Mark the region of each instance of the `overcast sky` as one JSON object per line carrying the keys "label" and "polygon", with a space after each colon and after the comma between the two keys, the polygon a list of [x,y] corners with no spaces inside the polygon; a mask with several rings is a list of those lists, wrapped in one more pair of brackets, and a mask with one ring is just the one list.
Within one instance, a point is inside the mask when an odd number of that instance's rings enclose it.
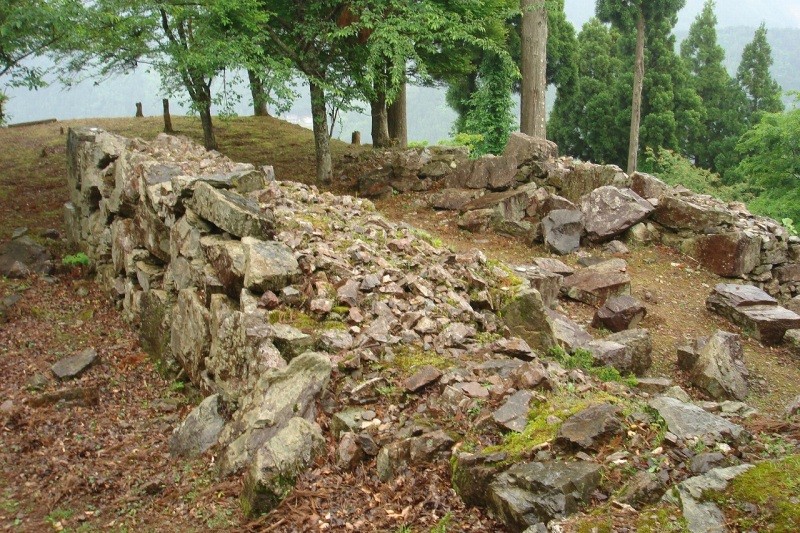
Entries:
{"label": "overcast sky", "polygon": [[[761,22],[765,22],[768,28],[800,28],[800,0],[717,0],[716,12],[720,27],[739,26],[758,26]],[[565,0],[565,10],[570,21],[575,25],[577,31],[590,18],[594,15],[595,0]],[[705,0],[687,0],[686,5],[679,15],[678,30],[687,30],[694,19],[702,9]]]}

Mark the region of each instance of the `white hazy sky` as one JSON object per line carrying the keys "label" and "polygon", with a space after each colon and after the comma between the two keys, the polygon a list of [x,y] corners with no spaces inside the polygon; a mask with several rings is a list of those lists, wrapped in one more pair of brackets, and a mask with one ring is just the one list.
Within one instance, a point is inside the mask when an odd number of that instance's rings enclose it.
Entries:
{"label": "white hazy sky", "polygon": [[[768,28],[800,28],[800,0],[716,0],[716,12],[720,27],[739,26],[758,26],[761,22],[765,22]],[[579,29],[594,13],[595,0],[565,0],[565,10],[569,19]],[[687,30],[694,19],[702,8],[705,0],[687,0],[686,5],[679,15],[678,30]]]}

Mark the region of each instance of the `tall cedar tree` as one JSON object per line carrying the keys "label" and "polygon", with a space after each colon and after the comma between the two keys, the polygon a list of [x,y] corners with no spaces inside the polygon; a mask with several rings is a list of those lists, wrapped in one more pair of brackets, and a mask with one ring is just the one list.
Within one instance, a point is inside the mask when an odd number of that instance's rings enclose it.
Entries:
{"label": "tall cedar tree", "polygon": [[546,75],[548,24],[548,14],[545,0],[521,0],[522,21],[521,30],[521,54],[520,69],[522,78],[521,83],[521,107],[520,132],[539,138],[546,138]]}
{"label": "tall cedar tree", "polygon": [[745,46],[741,62],[737,71],[737,80],[746,93],[748,102],[748,118],[751,125],[757,124],[764,113],[779,112],[784,110],[784,106],[781,100],[781,86],[771,77],[770,70],[773,63],[771,47],[767,40],[767,30],[763,22],[756,31],[752,42]]}
{"label": "tall cedar tree", "polygon": [[685,4],[685,0],[598,0],[596,7],[597,16],[604,22],[609,22],[623,32],[630,31],[635,27],[636,35],[631,120],[629,139],[627,171],[630,175],[636,170],[638,161],[640,127],[642,110],[642,95],[645,71],[644,57],[646,30],[647,25],[657,23],[675,18],[678,12]]}
{"label": "tall cedar tree", "polygon": [[699,127],[689,133],[687,155],[698,166],[720,173],[732,165],[735,144],[746,128],[745,113],[745,97],[743,92],[724,67],[724,50],[717,42],[715,4],[715,0],[707,0],[701,12],[691,26],[688,36],[681,45],[681,55],[691,71],[693,84],[703,103],[703,111]]}

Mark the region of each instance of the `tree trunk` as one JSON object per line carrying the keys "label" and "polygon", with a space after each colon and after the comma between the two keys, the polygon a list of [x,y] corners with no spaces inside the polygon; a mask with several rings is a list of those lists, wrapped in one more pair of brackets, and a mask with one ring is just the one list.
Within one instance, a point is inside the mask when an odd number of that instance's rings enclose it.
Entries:
{"label": "tree trunk", "polygon": [[645,26],[644,15],[640,8],[638,15],[637,22],[637,35],[634,70],[634,80],[632,100],[632,110],[627,169],[627,173],[631,175],[637,170],[639,145],[639,134],[641,117],[642,97],[644,74],[645,68],[644,64]]}
{"label": "tree trunk", "polygon": [[400,148],[406,148],[408,144],[407,117],[407,86],[405,81],[403,81],[395,99],[387,110],[388,128],[391,141],[394,145]]}
{"label": "tree trunk", "polygon": [[384,148],[390,146],[390,140],[388,126],[388,121],[385,91],[376,89],[376,97],[370,102],[372,121],[372,143],[374,148]]}
{"label": "tree trunk", "polygon": [[264,89],[263,81],[259,75],[252,69],[247,70],[250,88],[253,101],[254,116],[270,116],[268,111],[267,100],[267,95]]}
{"label": "tree trunk", "polygon": [[332,166],[327,119],[326,103],[324,89],[312,81],[309,83],[310,89],[314,136],[317,168],[316,169],[317,181],[320,183],[329,183],[332,178]]}
{"label": "tree trunk", "polygon": [[213,129],[211,110],[211,103],[209,99],[202,102],[198,102],[200,116],[204,137],[204,147],[208,150],[217,150],[218,146]]}
{"label": "tree trunk", "polygon": [[164,132],[168,134],[174,133],[173,127],[172,125],[168,99],[164,98],[162,101],[163,108],[164,128]]}
{"label": "tree trunk", "polygon": [[520,128],[521,132],[535,137],[546,138],[546,79],[548,24],[547,10],[543,1],[539,0],[522,0],[521,5],[523,11],[522,24],[521,72],[522,76],[521,93],[521,113]]}
{"label": "tree trunk", "polygon": [[144,116],[143,113],[142,103],[141,102],[137,102],[135,103],[136,111],[135,116],[136,118],[140,118]]}

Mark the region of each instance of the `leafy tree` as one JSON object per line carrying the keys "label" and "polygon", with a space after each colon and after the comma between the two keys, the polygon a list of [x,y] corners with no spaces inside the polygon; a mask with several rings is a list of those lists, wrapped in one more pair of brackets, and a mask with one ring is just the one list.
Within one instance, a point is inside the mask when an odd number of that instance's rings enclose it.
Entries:
{"label": "leafy tree", "polygon": [[249,35],[260,14],[256,0],[200,0],[193,2],[165,2],[154,0],[131,2],[127,0],[98,0],[87,4],[81,24],[77,25],[66,48],[71,57],[65,68],[68,78],[73,73],[90,70],[96,72],[101,79],[117,73],[130,71],[140,64],[149,65],[160,74],[164,89],[170,94],[185,92],[189,97],[192,108],[200,115],[204,136],[204,144],[207,149],[217,149],[210,109],[216,98],[212,92],[212,82],[229,67],[245,66],[253,50]]}
{"label": "leafy tree", "polygon": [[758,124],[762,114],[783,111],[784,106],[780,98],[781,94],[781,88],[771,75],[769,70],[773,63],[771,48],[767,40],[767,31],[764,22],[756,31],[752,42],[745,46],[741,62],[737,71],[737,79],[747,96],[750,124]]}
{"label": "leafy tree", "polygon": [[598,0],[596,7],[597,16],[604,22],[609,22],[623,32],[636,28],[636,37],[633,84],[631,123],[629,137],[628,160],[627,170],[629,174],[634,172],[637,166],[639,147],[639,138],[642,109],[642,94],[644,82],[645,66],[644,52],[645,48],[646,27],[651,24],[657,24],[666,20],[674,20],[678,12],[685,4],[685,0]]}
{"label": "leafy tree", "polygon": [[[44,72],[41,68],[33,66],[27,60],[42,55],[56,47],[72,29],[74,19],[82,8],[80,0],[0,0],[0,80],[5,79],[5,84],[13,87],[22,86],[34,89],[45,86]],[[3,104],[7,99],[0,85],[0,124],[4,123]]]}
{"label": "leafy tree", "polygon": [[690,132],[687,152],[698,166],[715,171],[723,171],[730,166],[735,144],[746,128],[744,117],[745,106],[744,93],[727,72],[723,64],[724,58],[724,50],[717,42],[715,6],[715,0],[707,0],[701,12],[691,26],[687,39],[681,45],[681,55],[690,68],[694,87],[703,102],[703,112],[700,124]]}
{"label": "leafy tree", "polygon": [[794,109],[785,113],[765,113],[758,124],[744,134],[735,148],[743,159],[732,172],[757,194],[750,206],[754,211],[779,219],[787,216],[795,221],[800,220],[800,109]]}

